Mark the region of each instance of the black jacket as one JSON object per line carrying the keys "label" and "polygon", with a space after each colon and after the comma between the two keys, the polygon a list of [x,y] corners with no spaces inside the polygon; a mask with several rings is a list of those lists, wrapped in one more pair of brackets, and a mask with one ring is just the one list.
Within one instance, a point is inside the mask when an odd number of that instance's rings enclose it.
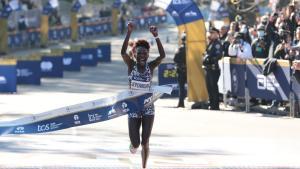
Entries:
{"label": "black jacket", "polygon": [[186,46],[184,45],[182,45],[175,54],[173,61],[176,63],[178,69],[179,68],[184,68],[185,70],[186,66]]}
{"label": "black jacket", "polygon": [[219,40],[215,40],[211,42],[210,42],[208,46],[207,47],[205,56],[203,60],[203,65],[206,66],[210,65],[214,65],[218,67],[218,60],[222,58],[223,54],[223,48],[222,44]]}

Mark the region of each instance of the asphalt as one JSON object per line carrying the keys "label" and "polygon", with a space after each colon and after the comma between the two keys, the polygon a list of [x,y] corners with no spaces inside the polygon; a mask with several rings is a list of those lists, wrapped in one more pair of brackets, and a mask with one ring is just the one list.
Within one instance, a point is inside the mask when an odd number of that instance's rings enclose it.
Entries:
{"label": "asphalt", "polygon": [[[300,168],[300,137],[299,133],[300,127],[299,119],[282,116],[267,115],[255,112],[247,113],[240,111],[225,110],[221,111],[195,110],[190,109],[191,103],[186,102],[187,108],[176,108],[177,98],[159,99],[155,104],[156,108],[155,122],[150,141],[151,154],[149,160],[149,168],[214,168],[219,169],[258,168],[262,169],[295,168]],[[108,121],[59,131],[45,134],[0,136],[0,168],[64,168],[87,168],[91,169],[106,168],[120,168],[125,169],[130,168],[140,168],[141,164],[140,151],[133,155],[128,151],[129,142],[126,116]],[[120,50],[124,36],[109,37],[105,36],[98,39],[109,40],[112,44],[112,63],[101,63],[96,67],[84,67],[80,73],[65,72],[64,78],[48,78],[42,79],[42,86],[18,86],[18,92],[14,94],[0,94],[0,116],[1,122],[19,118],[31,114],[36,114],[56,108],[111,96],[128,88],[126,65],[122,61]],[[165,62],[170,62],[177,47],[177,28],[169,26],[159,30],[161,38],[167,53],[167,58]],[[140,31],[133,34],[133,37],[142,37],[146,39],[151,39],[151,34],[146,31]],[[157,56],[156,46],[151,46],[150,56]],[[154,84],[157,84],[157,71],[154,78]],[[170,41],[166,43],[167,35]]]}

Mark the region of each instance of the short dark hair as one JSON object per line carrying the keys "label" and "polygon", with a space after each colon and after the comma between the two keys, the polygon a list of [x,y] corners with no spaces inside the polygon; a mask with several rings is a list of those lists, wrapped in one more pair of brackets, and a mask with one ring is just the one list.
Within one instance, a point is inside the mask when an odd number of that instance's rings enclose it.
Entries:
{"label": "short dark hair", "polygon": [[149,42],[143,39],[138,40],[136,43],[135,41],[135,45],[136,49],[138,47],[143,47],[147,49],[148,51],[150,48],[150,44],[148,43]]}

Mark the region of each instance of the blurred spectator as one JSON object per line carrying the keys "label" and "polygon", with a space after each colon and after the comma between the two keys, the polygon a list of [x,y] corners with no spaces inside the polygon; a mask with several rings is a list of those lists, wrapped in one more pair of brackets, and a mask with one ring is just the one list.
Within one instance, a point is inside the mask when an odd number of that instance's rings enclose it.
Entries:
{"label": "blurred spectator", "polygon": [[250,44],[251,44],[252,41],[250,36],[248,28],[246,24],[243,24],[242,26],[241,24],[240,33],[242,33],[243,39]]}
{"label": "blurred spectator", "polygon": [[220,39],[222,43],[222,45],[225,41],[227,37],[228,32],[229,30],[227,26],[222,26],[220,30]]}
{"label": "blurred spectator", "polygon": [[252,41],[254,41],[257,37],[258,39],[257,31],[255,25],[253,27],[249,28],[249,33]]}
{"label": "blurred spectator", "polygon": [[229,32],[232,33],[239,32],[239,26],[237,22],[231,22]]}
{"label": "blurred spectator", "polygon": [[281,43],[276,46],[274,54],[274,58],[279,59],[285,59],[287,58],[292,45],[292,40],[290,32],[282,29],[280,31],[279,29],[279,34],[281,41]]}
{"label": "blurred spectator", "polygon": [[300,44],[300,27],[297,27],[295,34],[295,39],[293,41],[293,46],[299,46]]}
{"label": "blurred spectator", "polygon": [[111,10],[110,9],[106,7],[106,8],[99,10],[99,17],[110,17],[111,15]]}
{"label": "blurred spectator", "polygon": [[243,35],[241,33],[237,33],[237,31],[234,35],[234,39],[232,43],[229,46],[228,52],[229,56],[234,57],[236,57],[242,59],[251,59],[252,57],[252,52],[250,44],[243,39]]}
{"label": "blurred spectator", "polygon": [[257,34],[258,38],[256,38],[253,42],[251,46],[252,46],[252,54],[254,58],[267,58],[268,56],[269,48],[270,44],[267,40],[265,32],[265,26],[261,24],[261,25],[258,26],[257,30]]}
{"label": "blurred spectator", "polygon": [[51,27],[54,26],[61,26],[62,25],[61,18],[58,13],[58,11],[56,8],[53,13],[51,13],[53,14],[49,16],[49,24]]}
{"label": "blurred spectator", "polygon": [[276,26],[276,22],[278,18],[278,13],[274,12],[270,17],[269,21],[266,28],[266,32],[268,41],[269,41],[275,45],[273,46],[277,46],[280,42],[280,39],[278,34],[278,30]]}
{"label": "blurred spectator", "polygon": [[22,14],[19,18],[18,23],[18,30],[21,31],[26,31],[28,28],[28,19],[23,15]]}
{"label": "blurred spectator", "polygon": [[297,61],[296,59],[293,63],[293,69],[298,70],[300,70],[300,60],[299,56]]}
{"label": "blurred spectator", "polygon": [[3,8],[6,6],[7,2],[7,0],[1,0],[2,9]]}
{"label": "blurred spectator", "polygon": [[295,15],[295,6],[291,4],[290,4],[287,9],[286,12],[286,16],[284,21],[286,24],[288,32],[289,31],[292,38],[294,37],[294,30],[296,30],[297,26]]}
{"label": "blurred spectator", "polygon": [[225,56],[229,56],[228,52],[229,48],[229,45],[233,42],[234,38],[234,34],[232,33],[228,33],[226,38],[222,45],[223,45],[223,55]]}

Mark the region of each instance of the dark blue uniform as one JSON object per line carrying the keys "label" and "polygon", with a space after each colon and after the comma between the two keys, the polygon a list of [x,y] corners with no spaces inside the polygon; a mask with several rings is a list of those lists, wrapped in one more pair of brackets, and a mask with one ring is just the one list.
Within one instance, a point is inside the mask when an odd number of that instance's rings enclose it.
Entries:
{"label": "dark blue uniform", "polygon": [[213,110],[219,110],[219,97],[218,82],[220,75],[220,71],[218,63],[218,60],[222,58],[223,49],[222,46],[221,42],[219,40],[215,40],[211,42],[210,42],[206,50],[206,54],[203,61],[204,71],[205,69],[206,84],[209,96],[209,101],[210,109]]}
{"label": "dark blue uniform", "polygon": [[177,77],[179,89],[179,100],[178,107],[184,107],[184,99],[186,96],[185,84],[187,83],[187,78],[186,61],[186,47],[184,43],[183,44],[178,50],[175,54],[174,59],[173,59],[176,64],[177,69]]}

